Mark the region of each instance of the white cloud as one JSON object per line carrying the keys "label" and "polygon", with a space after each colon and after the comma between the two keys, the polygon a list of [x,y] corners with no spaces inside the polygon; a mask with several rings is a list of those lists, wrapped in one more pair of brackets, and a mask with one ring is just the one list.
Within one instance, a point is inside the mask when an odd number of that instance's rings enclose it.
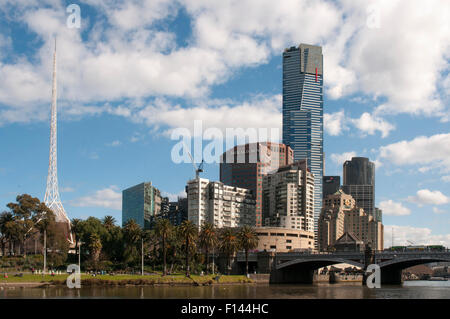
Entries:
{"label": "white cloud", "polygon": [[343,165],[346,160],[351,160],[352,157],[357,157],[356,152],[352,151],[350,152],[345,152],[341,154],[336,154],[338,153],[331,154],[331,160],[337,164],[338,165]]}
{"label": "white cloud", "polygon": [[[367,2],[287,0],[280,3],[269,0],[247,0],[224,2],[203,0],[189,1],[148,0],[138,2],[85,0],[98,14],[99,18],[91,21],[86,17],[81,25],[89,31],[88,38],[81,38],[82,33],[65,27],[66,15],[63,4],[58,1],[47,1],[43,5],[35,1],[10,1],[2,9],[6,15],[14,13],[15,22],[24,24],[43,44],[28,58],[15,59],[7,63],[0,60],[0,77],[9,79],[0,89],[0,117],[2,122],[23,122],[47,119],[51,88],[51,55],[54,35],[58,36],[60,99],[89,105],[132,98],[179,97],[188,99],[208,96],[212,86],[226,82],[237,70],[267,63],[273,55],[279,56],[284,48],[303,42],[322,45],[326,72],[325,83],[327,94],[332,98],[340,98],[358,92],[362,98],[384,98],[376,113],[365,113],[353,123],[368,135],[379,130],[384,138],[394,127],[379,117],[382,113],[407,113],[446,117],[449,113],[442,101],[448,97],[445,89],[449,84],[447,73],[450,47],[447,11],[449,4],[447,0],[423,2],[419,0],[397,1],[380,0],[376,4],[380,11],[381,29],[372,29],[367,26]],[[173,19],[182,6],[191,20],[192,31],[186,46],[180,47],[176,45],[176,34],[162,30],[155,23]],[[340,132],[338,123],[332,121],[328,131],[335,135]],[[84,115],[94,114],[92,110]]]}
{"label": "white cloud", "polygon": [[409,208],[403,206],[401,202],[395,202],[391,200],[386,200],[388,201],[383,201],[379,203],[379,208],[382,209],[384,215],[397,216],[401,216],[410,215],[411,213],[410,209],[407,209]]}
{"label": "white cloud", "polygon": [[433,207],[433,212],[436,214],[442,214],[447,212],[444,210],[442,210],[436,207]]}
{"label": "white cloud", "polygon": [[343,110],[333,113],[325,113],[324,116],[324,128],[327,133],[332,136],[337,136],[341,134],[343,130],[347,130],[348,129],[345,124],[345,115]]}
{"label": "white cloud", "polygon": [[122,195],[116,186],[110,186],[110,187],[96,191],[93,195],[88,196],[79,198],[75,200],[70,201],[70,204],[77,207],[102,207],[117,210],[122,210]]}
{"label": "white cloud", "polygon": [[74,188],[70,187],[62,187],[58,190],[61,192],[74,192],[75,190]]}
{"label": "white cloud", "polygon": [[119,146],[123,143],[121,141],[117,140],[114,141],[110,143],[105,144],[108,146],[115,147]]}
{"label": "white cloud", "polygon": [[177,201],[179,197],[184,198],[188,197],[185,191],[186,190],[183,190],[175,194],[174,193],[164,192],[164,191],[160,194],[164,197],[168,197],[170,202],[172,202]]}
{"label": "white cloud", "polygon": [[361,118],[352,119],[350,120],[358,129],[364,133],[371,135],[375,134],[376,131],[380,131],[383,138],[388,136],[390,131],[395,128],[393,125],[378,117],[376,117],[366,112],[361,115]]}
{"label": "white cloud", "polygon": [[408,201],[415,203],[421,206],[425,204],[437,205],[441,205],[446,204],[450,202],[450,198],[445,195],[439,191],[431,191],[427,189],[418,190],[415,196],[410,196],[408,197]]}
{"label": "white cloud", "polygon": [[380,147],[380,158],[383,158],[397,165],[413,165],[417,164],[422,165],[427,165],[433,168],[440,168],[446,172],[450,171],[450,133],[446,134],[439,134],[428,137],[423,136],[417,137],[410,141],[402,141]]}
{"label": "white cloud", "polygon": [[392,230],[393,228],[394,240],[394,246],[410,245],[410,241],[416,245],[443,245],[446,247],[450,247],[450,234],[446,234],[440,235],[432,234],[432,230],[428,228],[421,228],[417,227],[407,226],[385,225],[384,228],[384,248],[391,247],[392,243]]}
{"label": "white cloud", "polygon": [[208,101],[205,103],[200,102],[198,106],[188,107],[184,108],[178,105],[172,105],[166,101],[161,99],[157,99],[151,104],[140,110],[132,116],[134,121],[143,122],[151,126],[162,126],[167,127],[166,134],[175,128],[188,128],[194,135],[194,121],[198,120],[202,121],[203,130],[207,128],[217,128],[221,130],[224,136],[227,128],[241,128],[245,129],[252,128],[258,129],[259,128],[268,129],[269,138],[272,127],[276,129],[281,139],[281,130],[282,116],[280,111],[281,103],[281,95],[277,95],[268,97],[262,96],[257,96],[248,101],[238,103],[231,101]]}
{"label": "white cloud", "polygon": [[443,176],[442,175],[441,180],[445,182],[450,182],[450,175],[445,175],[447,176]]}

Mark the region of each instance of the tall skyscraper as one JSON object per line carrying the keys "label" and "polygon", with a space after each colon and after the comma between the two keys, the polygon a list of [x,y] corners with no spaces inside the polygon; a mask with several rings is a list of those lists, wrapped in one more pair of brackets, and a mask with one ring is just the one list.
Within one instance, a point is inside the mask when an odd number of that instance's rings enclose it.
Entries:
{"label": "tall skyscraper", "polygon": [[317,224],[320,214],[322,206],[322,182],[324,165],[323,156],[323,62],[322,47],[304,44],[300,44],[299,47],[293,47],[286,49],[283,54],[283,143],[291,147],[294,154],[294,161],[306,159],[315,179],[314,206],[315,233],[317,239]]}
{"label": "tall skyscraper", "polygon": [[374,205],[375,201],[375,164],[369,161],[369,159],[364,157],[353,157],[350,161],[346,161],[343,165],[343,191],[347,194],[351,195],[356,201],[357,206],[364,209],[364,212],[372,216],[375,216],[375,209]]}
{"label": "tall skyscraper", "polygon": [[236,146],[222,154],[220,168],[220,181],[224,184],[248,189],[252,190],[256,200],[256,226],[261,227],[263,223],[262,210],[262,179],[264,175],[281,167],[289,164],[293,162],[293,153],[291,148],[287,147],[283,144],[268,142],[263,142],[259,143],[252,143]]}
{"label": "tall skyscraper", "polygon": [[132,219],[143,229],[151,229],[154,221],[155,217],[159,216],[162,212],[163,197],[161,196],[160,191],[149,182],[147,183],[142,183],[124,190],[122,193],[122,226],[126,225],[126,222]]}
{"label": "tall skyscraper", "polygon": [[56,39],[55,42],[55,46],[53,58],[53,73],[52,94],[51,117],[50,144],[49,161],[48,174],[46,188],[46,192],[44,198],[44,203],[52,210],[55,215],[56,222],[64,224],[64,230],[68,239],[71,243],[73,242],[72,235],[70,231],[70,221],[61,202],[58,188],[57,167],[57,66]]}

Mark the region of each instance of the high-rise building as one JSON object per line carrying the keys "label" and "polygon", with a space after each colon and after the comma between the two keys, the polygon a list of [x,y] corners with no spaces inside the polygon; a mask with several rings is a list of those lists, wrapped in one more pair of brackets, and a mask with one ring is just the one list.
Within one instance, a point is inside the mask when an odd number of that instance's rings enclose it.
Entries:
{"label": "high-rise building", "polygon": [[315,209],[314,215],[315,223],[315,232],[317,237],[317,222],[321,211],[322,203],[322,182],[324,165],[323,156],[323,62],[322,47],[304,44],[301,44],[297,47],[286,48],[283,54],[283,143],[291,147],[294,154],[294,161],[308,159],[308,165],[315,178],[315,197],[314,201]]}
{"label": "high-rise building", "polygon": [[167,210],[163,211],[160,217],[168,219],[172,225],[177,226],[181,225],[182,222],[188,218],[188,202],[187,198],[178,198],[178,201],[173,202],[169,202],[168,205]]}
{"label": "high-rise building", "polygon": [[346,232],[350,233],[366,244],[370,243],[373,249],[382,250],[384,243],[383,225],[372,216],[365,213],[363,209],[357,206],[356,200],[350,195],[341,190],[333,194],[327,196],[324,200],[324,206],[319,221],[319,250],[324,251],[332,249],[336,241]]}
{"label": "high-rise building", "polygon": [[323,198],[325,198],[329,195],[336,193],[340,188],[341,187],[340,182],[340,176],[323,176]]}
{"label": "high-rise building", "polygon": [[376,207],[375,206],[375,210],[374,217],[376,221],[382,222],[382,210]]}
{"label": "high-rise building", "polygon": [[314,231],[314,175],[307,169],[306,158],[305,160],[296,162],[287,166],[280,168],[275,172],[267,174],[263,178],[263,213],[265,226],[304,230],[313,233]]}
{"label": "high-rise building", "polygon": [[364,209],[364,212],[372,216],[375,214],[375,164],[369,161],[369,159],[364,157],[353,157],[350,161],[348,160],[343,163],[343,184],[342,188],[345,193],[351,195],[356,201],[357,206]]}
{"label": "high-rise building", "polygon": [[292,149],[283,144],[268,142],[262,142],[260,143],[252,143],[236,146],[222,154],[220,168],[220,181],[227,185],[250,189],[255,196],[256,202],[256,226],[261,227],[263,223],[262,212],[262,177],[268,173],[293,162],[293,156]]}
{"label": "high-rise building", "polygon": [[166,202],[157,188],[153,186],[151,182],[147,182],[136,185],[122,191],[122,226],[126,225],[126,222],[132,219],[143,229],[151,229],[155,218],[161,214],[161,210],[167,205],[163,204]]}
{"label": "high-rise building", "polygon": [[230,227],[255,226],[255,213],[256,203],[253,192],[248,189],[226,185],[220,182],[214,182],[203,178],[199,178],[188,181],[186,189],[188,202],[188,219],[200,228],[202,224],[206,222],[213,224],[216,228]]}

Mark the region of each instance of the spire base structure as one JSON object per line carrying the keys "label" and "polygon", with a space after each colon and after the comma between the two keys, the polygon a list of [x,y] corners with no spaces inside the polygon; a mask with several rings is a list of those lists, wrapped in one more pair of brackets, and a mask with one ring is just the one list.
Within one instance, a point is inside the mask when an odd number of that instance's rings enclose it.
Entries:
{"label": "spire base structure", "polygon": [[70,221],[64,209],[59,195],[57,173],[57,88],[56,47],[56,38],[55,40],[55,48],[53,58],[53,72],[51,118],[50,144],[49,163],[46,190],[44,201],[47,207],[51,209],[55,215],[55,219],[57,223],[63,223],[67,225],[66,230],[67,228],[66,236],[71,245],[73,242],[73,237],[70,228]]}

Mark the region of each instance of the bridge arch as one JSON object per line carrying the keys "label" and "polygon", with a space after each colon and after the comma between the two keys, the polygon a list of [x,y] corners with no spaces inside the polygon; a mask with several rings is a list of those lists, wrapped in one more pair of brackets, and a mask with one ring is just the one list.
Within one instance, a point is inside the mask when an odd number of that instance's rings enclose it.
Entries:
{"label": "bridge arch", "polygon": [[379,263],[380,268],[381,272],[381,284],[402,284],[402,270],[414,266],[434,262],[450,262],[450,257],[442,256],[402,256],[402,257],[384,261]]}
{"label": "bridge arch", "polygon": [[343,258],[327,256],[318,256],[311,258],[299,258],[277,264],[273,269],[271,273],[270,280],[271,283],[313,283],[314,271],[319,268],[336,264],[346,263],[363,269],[364,265],[360,262],[355,260]]}
{"label": "bridge arch", "polygon": [[364,268],[364,264],[353,260],[341,258],[330,258],[324,257],[326,258],[312,258],[307,260],[303,259],[297,259],[281,263],[276,266],[277,269],[280,270],[284,268],[289,267],[302,266],[306,266],[314,270],[320,268],[331,265],[344,263],[353,265],[360,268]]}

